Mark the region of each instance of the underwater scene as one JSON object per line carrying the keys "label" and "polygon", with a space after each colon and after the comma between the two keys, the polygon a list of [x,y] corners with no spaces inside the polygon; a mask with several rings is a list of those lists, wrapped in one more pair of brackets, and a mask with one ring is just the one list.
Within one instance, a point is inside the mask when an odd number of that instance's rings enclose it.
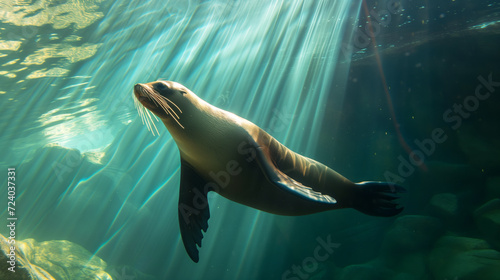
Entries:
{"label": "underwater scene", "polygon": [[500,1],[486,0],[253,0],[154,0],[148,1],[66,0],[0,0],[0,214],[0,279],[40,279],[191,280],[195,279],[484,280],[500,280]]}

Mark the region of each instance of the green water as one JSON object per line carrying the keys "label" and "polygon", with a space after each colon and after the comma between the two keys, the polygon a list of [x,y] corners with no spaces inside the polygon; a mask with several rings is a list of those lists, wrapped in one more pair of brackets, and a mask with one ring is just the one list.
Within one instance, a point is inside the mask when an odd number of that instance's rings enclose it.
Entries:
{"label": "green water", "polygon": [[[33,240],[40,259],[31,261],[59,279],[86,279],[83,274],[99,279],[306,279],[500,279],[500,192],[499,63],[500,4],[494,1],[310,1],[8,1],[0,0],[0,130],[2,194],[2,218],[8,225],[8,168],[16,168],[15,241]],[[209,194],[211,216],[197,265],[188,258],[180,238],[177,211],[180,165],[178,148],[161,122],[157,123],[160,136],[152,136],[133,106],[132,85],[160,79],[180,82],[209,103],[254,122],[292,150],[322,162],[353,181],[374,180],[398,182],[408,190],[401,201],[406,210],[394,218],[369,217],[349,208],[293,218],[273,215],[235,203],[215,194]],[[77,266],[56,253],[63,248],[84,260]],[[1,279],[21,279],[21,272],[6,275],[2,266]],[[4,226],[0,233],[8,238],[11,232]]]}

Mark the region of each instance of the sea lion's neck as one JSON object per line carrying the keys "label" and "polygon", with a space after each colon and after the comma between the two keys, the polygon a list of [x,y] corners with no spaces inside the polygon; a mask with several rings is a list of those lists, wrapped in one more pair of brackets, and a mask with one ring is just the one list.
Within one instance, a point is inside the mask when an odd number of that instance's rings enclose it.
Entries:
{"label": "sea lion's neck", "polygon": [[181,154],[186,160],[191,159],[196,159],[207,156],[207,148],[210,144],[217,140],[220,134],[220,126],[216,125],[218,119],[222,116],[224,111],[213,106],[199,98],[199,101],[194,104],[188,104],[189,106],[180,107],[183,112],[179,116],[179,125],[174,119],[170,118],[162,121],[175,141],[179,149]]}

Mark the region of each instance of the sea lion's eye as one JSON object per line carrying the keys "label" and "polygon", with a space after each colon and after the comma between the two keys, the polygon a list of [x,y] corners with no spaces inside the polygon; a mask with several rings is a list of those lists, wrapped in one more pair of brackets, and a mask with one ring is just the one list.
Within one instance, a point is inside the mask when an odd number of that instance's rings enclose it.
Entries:
{"label": "sea lion's eye", "polygon": [[167,88],[167,87],[164,83],[160,82],[159,82],[157,83],[156,83],[154,87],[155,87],[156,90],[161,91],[166,90]]}
{"label": "sea lion's eye", "polygon": [[180,92],[183,96],[184,94],[185,96],[186,92],[181,90]]}

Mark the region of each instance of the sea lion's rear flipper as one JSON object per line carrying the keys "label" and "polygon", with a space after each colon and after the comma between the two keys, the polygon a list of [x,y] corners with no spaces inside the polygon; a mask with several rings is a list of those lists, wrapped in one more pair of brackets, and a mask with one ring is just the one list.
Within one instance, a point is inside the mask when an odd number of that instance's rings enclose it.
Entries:
{"label": "sea lion's rear flipper", "polygon": [[399,197],[394,194],[407,192],[404,188],[394,183],[382,182],[361,182],[355,184],[357,185],[356,200],[355,204],[353,208],[365,214],[376,216],[390,217],[399,214],[405,207],[399,207],[398,209],[399,204],[392,201],[399,198]]}
{"label": "sea lion's rear flipper", "polygon": [[181,160],[181,182],[179,195],[178,214],[180,230],[184,246],[191,259],[195,262],[199,262],[199,254],[197,246],[201,247],[203,235],[202,230],[206,233],[208,226],[208,220],[210,216],[207,195],[205,188],[207,182],[197,174],[192,167],[183,160]]}

